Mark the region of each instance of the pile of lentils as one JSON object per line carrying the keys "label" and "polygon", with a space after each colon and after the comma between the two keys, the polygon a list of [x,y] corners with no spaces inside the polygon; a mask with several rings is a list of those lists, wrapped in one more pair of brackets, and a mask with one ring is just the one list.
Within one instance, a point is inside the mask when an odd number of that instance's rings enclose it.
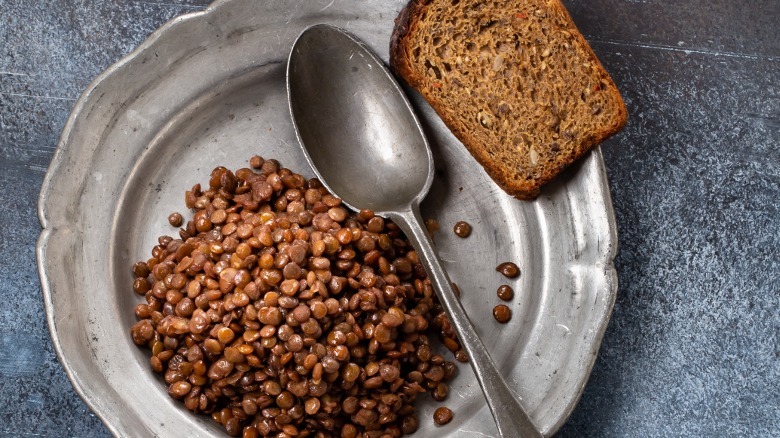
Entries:
{"label": "pile of lentils", "polygon": [[419,394],[427,392],[436,401],[444,400],[457,366],[432,351],[428,336],[429,328],[460,361],[468,360],[439,304],[417,255],[396,224],[366,211],[351,213],[315,179],[308,180],[271,160],[254,156],[249,167],[233,172],[221,166],[213,170],[207,191],[198,184],[185,194],[186,206],[195,212],[186,225],[178,212],[168,218],[172,226],[181,226],[179,237],[161,236],[148,261],[134,264],[134,291],[146,299],[134,309],[139,320],[131,329],[132,341],[151,350],[150,368],[164,377],[170,396],[181,401],[192,412],[208,414],[232,436],[321,437],[397,437],[414,432],[419,427],[413,404]]}

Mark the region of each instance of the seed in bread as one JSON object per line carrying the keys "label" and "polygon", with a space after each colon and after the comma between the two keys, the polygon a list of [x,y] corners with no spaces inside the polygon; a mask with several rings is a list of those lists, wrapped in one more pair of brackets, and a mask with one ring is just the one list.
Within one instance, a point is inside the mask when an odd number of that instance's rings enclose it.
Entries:
{"label": "seed in bread", "polygon": [[397,18],[390,49],[390,59],[393,70],[428,101],[445,123],[499,186],[518,199],[531,199],[538,195],[540,188],[593,147],[622,128],[627,118],[626,108],[614,83],[576,27],[560,0],[528,0],[509,2],[498,0],[412,0]]}

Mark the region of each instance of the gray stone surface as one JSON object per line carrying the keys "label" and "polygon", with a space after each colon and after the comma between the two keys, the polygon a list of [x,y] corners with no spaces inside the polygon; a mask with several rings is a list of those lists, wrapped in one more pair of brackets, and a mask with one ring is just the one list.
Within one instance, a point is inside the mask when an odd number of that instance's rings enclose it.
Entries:
{"label": "gray stone surface", "polygon": [[[780,25],[780,1],[766,0],[746,2],[691,0],[567,0],[565,4],[622,91],[631,114],[627,128],[604,146],[619,231],[620,251],[616,261],[621,283],[615,309],[591,378],[579,405],[558,436],[780,436],[780,218]],[[110,435],[76,395],[56,359],[47,331],[33,248],[39,231],[36,213],[37,193],[63,125],[77,96],[96,75],[133,48],[170,17],[204,8],[207,0],[137,1],[0,0],[0,239],[0,396],[0,436],[52,436],[99,437]]]}

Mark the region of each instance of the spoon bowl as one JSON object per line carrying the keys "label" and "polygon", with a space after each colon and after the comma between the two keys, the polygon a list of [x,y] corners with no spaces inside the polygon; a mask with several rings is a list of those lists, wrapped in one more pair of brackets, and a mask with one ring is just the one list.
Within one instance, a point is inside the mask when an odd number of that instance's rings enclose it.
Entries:
{"label": "spoon bowl", "polygon": [[[299,138],[306,147],[307,159],[320,175],[323,182],[350,207],[371,209],[378,213],[409,209],[412,203],[420,201],[430,188],[433,175],[433,161],[427,141],[407,99],[382,63],[366,50],[363,45],[347,33],[335,31],[329,26],[315,26],[302,33],[294,46],[288,67],[288,77],[296,79],[289,84],[290,105]],[[382,196],[377,196],[377,188],[381,188]],[[320,163],[333,163],[326,167]]]}
{"label": "spoon bowl", "polygon": [[288,95],[293,124],[307,160],[324,185],[354,210],[367,209],[392,220],[400,227],[415,248],[451,324],[469,358],[501,437],[537,437],[541,435],[498,371],[495,364],[477,334],[457,296],[426,231],[419,210],[419,204],[430,188],[433,176],[433,158],[425,136],[408,100],[382,62],[359,40],[341,29],[327,25],[316,25],[306,29],[294,43],[288,63],[287,78]]}

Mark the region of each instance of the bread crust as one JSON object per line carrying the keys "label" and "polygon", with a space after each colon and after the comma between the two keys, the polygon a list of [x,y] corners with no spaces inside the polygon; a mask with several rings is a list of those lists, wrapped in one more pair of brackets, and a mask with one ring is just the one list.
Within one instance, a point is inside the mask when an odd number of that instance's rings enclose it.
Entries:
{"label": "bread crust", "polygon": [[390,59],[391,67],[396,74],[402,78],[411,86],[416,88],[418,84],[412,71],[410,65],[410,61],[403,48],[402,41],[410,31],[412,17],[419,16],[419,12],[426,2],[423,0],[410,0],[404,8],[399,13],[395,20],[390,43]]}
{"label": "bread crust", "polygon": [[619,91],[588,43],[579,31],[565,7],[559,0],[551,0],[548,5],[565,20],[565,27],[585,50],[591,62],[595,65],[601,80],[606,86],[604,91],[610,94],[613,101],[617,103],[616,114],[612,120],[612,124],[592,133],[581,140],[579,145],[575,148],[554,167],[545,167],[535,179],[519,181],[512,177],[514,168],[505,166],[490,157],[488,152],[447,107],[447,103],[437,98],[426,78],[419,74],[412,64],[408,43],[408,36],[414,35],[420,22],[420,17],[424,15],[428,6],[436,0],[411,0],[402,10],[396,19],[390,43],[390,62],[392,71],[423,96],[457,138],[497,184],[509,194],[519,199],[530,200],[538,196],[540,188],[602,141],[620,131],[625,125],[628,113]]}

